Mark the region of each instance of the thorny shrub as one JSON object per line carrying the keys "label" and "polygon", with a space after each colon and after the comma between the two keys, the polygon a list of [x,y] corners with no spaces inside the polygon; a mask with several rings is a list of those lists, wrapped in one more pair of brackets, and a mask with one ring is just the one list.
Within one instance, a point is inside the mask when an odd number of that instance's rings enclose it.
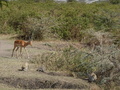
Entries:
{"label": "thorny shrub", "polygon": [[[117,82],[119,82],[119,78],[120,62],[120,51],[115,44],[110,46],[106,45],[101,45],[103,46],[96,46],[93,51],[88,49],[84,50],[80,50],[76,49],[71,46],[68,48],[66,48],[62,51],[51,52],[40,54],[34,57],[31,61],[31,62],[36,64],[37,65],[44,65],[48,70],[57,71],[67,71],[72,73],[73,72],[78,72],[76,73],[80,75],[77,77],[83,77],[83,76],[87,77],[88,74],[92,72],[95,72],[97,74],[98,78],[98,79],[97,83],[103,85],[108,85],[110,89],[110,82],[112,83],[113,81],[116,86],[118,85]],[[109,86],[108,84],[109,81]]]}

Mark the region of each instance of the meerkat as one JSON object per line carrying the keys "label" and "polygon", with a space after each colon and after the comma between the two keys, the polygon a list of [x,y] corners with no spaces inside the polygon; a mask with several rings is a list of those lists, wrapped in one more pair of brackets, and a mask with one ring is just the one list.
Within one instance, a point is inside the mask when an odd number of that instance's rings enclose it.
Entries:
{"label": "meerkat", "polygon": [[28,71],[29,66],[28,62],[25,62],[24,66],[23,64],[21,68],[21,69],[18,70],[20,71]]}

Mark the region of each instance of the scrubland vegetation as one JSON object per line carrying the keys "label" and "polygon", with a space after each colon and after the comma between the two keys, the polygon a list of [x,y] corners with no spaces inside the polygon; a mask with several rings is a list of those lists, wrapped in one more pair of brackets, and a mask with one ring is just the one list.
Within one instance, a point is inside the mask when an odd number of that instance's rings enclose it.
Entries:
{"label": "scrubland vegetation", "polygon": [[[119,16],[120,10],[119,12],[120,7],[119,4],[101,3],[86,4],[84,3],[64,3],[44,2],[32,2],[32,0],[28,1],[19,0],[18,2],[14,1],[9,2],[8,7],[4,6],[0,12],[0,28],[1,26],[0,33],[3,34],[12,34],[16,33],[19,35],[25,36],[24,37],[25,39],[30,38],[30,39],[39,40],[44,39],[48,37],[53,37],[62,39],[67,40],[74,40],[88,42],[91,37],[94,37],[93,33],[96,32],[100,31],[103,32],[109,32],[114,38],[114,39],[118,40],[120,32],[119,31]],[[92,33],[88,33],[92,31],[94,32]]]}
{"label": "scrubland vegetation", "polygon": [[44,2],[35,2],[31,0],[20,0],[18,1],[13,1],[9,2],[8,7],[4,6],[3,6],[1,11],[0,9],[0,34],[17,34],[17,38],[19,38],[27,40],[31,39],[34,40],[55,40],[76,41],[81,43],[85,46],[84,47],[80,49],[78,49],[71,45],[63,50],[59,50],[59,49],[54,52],[51,52],[38,55],[31,59],[31,63],[40,64],[41,64],[45,65],[47,69],[57,71],[67,71],[70,73],[76,73],[77,71],[78,76],[81,77],[85,76],[89,73],[91,72],[95,72],[98,76],[98,80],[96,83],[99,85],[105,86],[105,90],[113,90],[114,86],[119,86],[120,80],[120,49],[119,51],[120,45],[120,5],[118,4],[112,4],[104,2],[105,3],[95,3],[89,4],[73,2],[67,3]]}

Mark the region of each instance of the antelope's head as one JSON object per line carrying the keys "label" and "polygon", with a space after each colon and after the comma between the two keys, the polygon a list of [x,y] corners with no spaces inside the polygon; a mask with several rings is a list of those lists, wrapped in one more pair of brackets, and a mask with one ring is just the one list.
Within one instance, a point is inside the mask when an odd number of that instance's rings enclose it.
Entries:
{"label": "antelope's head", "polygon": [[28,41],[28,44],[32,46],[32,41],[30,41],[32,40]]}

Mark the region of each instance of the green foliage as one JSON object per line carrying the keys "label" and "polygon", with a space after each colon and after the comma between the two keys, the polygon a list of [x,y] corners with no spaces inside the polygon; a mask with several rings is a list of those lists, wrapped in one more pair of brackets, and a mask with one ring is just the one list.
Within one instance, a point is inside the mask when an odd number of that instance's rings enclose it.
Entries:
{"label": "green foliage", "polygon": [[4,7],[2,6],[5,5],[7,6],[7,1],[5,0],[0,0],[0,8]]}
{"label": "green foliage", "polygon": [[[4,7],[3,10],[0,11],[0,33],[17,33],[20,37],[21,35],[25,38],[31,37],[31,38],[39,40],[46,38],[46,36],[51,36],[66,40],[73,40],[82,41],[86,38],[91,38],[92,36],[85,32],[92,30],[90,29],[94,29],[96,31],[101,31],[112,33],[117,37],[120,36],[115,32],[119,32],[119,5],[114,5],[107,3],[97,3],[89,4],[73,2],[69,3],[61,3],[61,4],[50,1],[42,2],[41,1],[36,3],[34,0],[19,0],[16,2],[17,1],[13,1],[9,2],[8,8]],[[35,35],[35,33],[38,34],[38,33],[41,35]],[[42,34],[41,32],[42,30]],[[32,32],[32,36],[31,34]]]}
{"label": "green foliage", "polygon": [[62,38],[66,40],[70,40],[73,39],[74,40],[75,39],[80,40],[80,39],[82,35],[81,31],[87,29],[88,27],[89,22],[89,18],[85,17],[79,17],[78,15],[79,13],[75,11],[77,10],[69,10],[67,11],[66,11],[65,15],[63,17],[60,22],[62,23],[59,25],[57,29],[55,28],[56,31],[61,37]]}
{"label": "green foliage", "polygon": [[108,0],[111,2],[109,3],[115,4],[119,4],[120,2],[120,0]]}
{"label": "green foliage", "polygon": [[53,2],[55,0],[33,0],[36,2]]}
{"label": "green foliage", "polygon": [[77,0],[67,0],[67,2],[75,2]]}

